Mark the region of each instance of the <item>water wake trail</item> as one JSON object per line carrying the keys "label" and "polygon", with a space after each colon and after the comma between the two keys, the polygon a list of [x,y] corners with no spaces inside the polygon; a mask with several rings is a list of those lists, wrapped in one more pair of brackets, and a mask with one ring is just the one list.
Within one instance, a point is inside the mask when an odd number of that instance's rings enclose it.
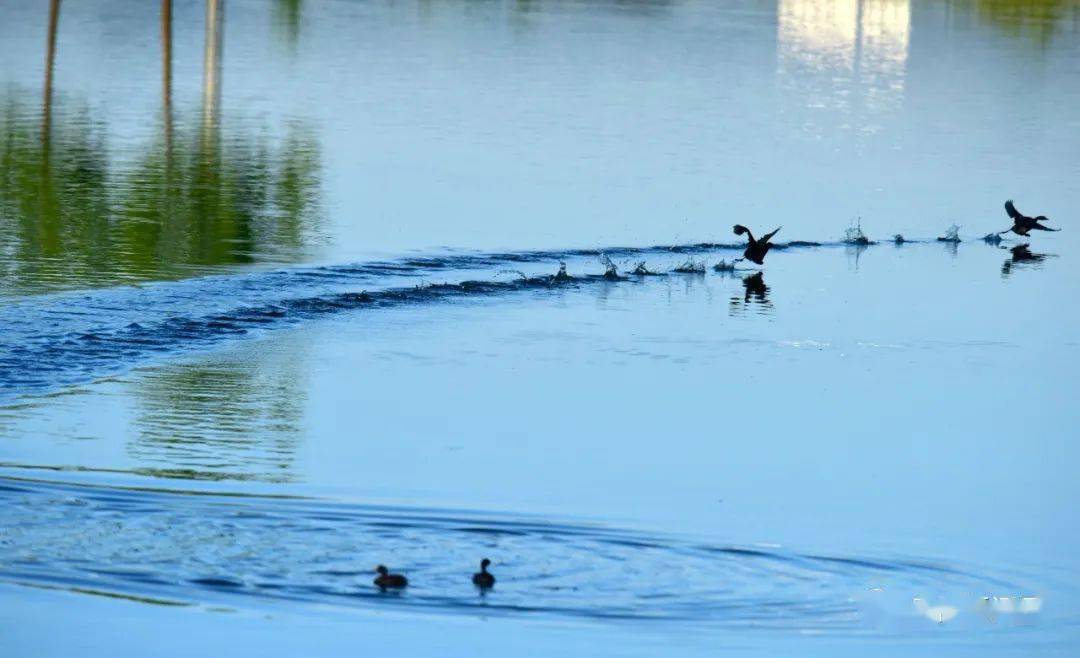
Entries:
{"label": "water wake trail", "polygon": [[[741,243],[700,243],[687,245],[482,254],[473,253],[407,257],[400,260],[297,268],[232,275],[217,275],[185,280],[24,298],[0,308],[0,396],[8,398],[76,385],[126,371],[147,359],[202,348],[219,342],[336,313],[367,308],[377,309],[413,304],[436,303],[464,297],[480,297],[561,286],[583,286],[672,273],[704,274],[708,254],[745,248]],[[848,241],[828,243],[795,241],[773,246],[778,250],[848,245]],[[645,258],[675,257],[668,268],[650,268]],[[637,264],[627,275],[619,273],[613,259],[618,257]],[[595,269],[596,258],[601,261],[605,273],[581,274]],[[434,275],[444,280],[429,284]]]}

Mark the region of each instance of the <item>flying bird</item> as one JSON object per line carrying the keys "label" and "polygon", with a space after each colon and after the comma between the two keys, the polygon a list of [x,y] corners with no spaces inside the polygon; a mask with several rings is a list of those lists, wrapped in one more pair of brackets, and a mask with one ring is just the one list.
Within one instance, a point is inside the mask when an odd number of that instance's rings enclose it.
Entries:
{"label": "flying bird", "polygon": [[1013,221],[1013,226],[1008,229],[999,232],[999,234],[1006,233],[1011,231],[1021,236],[1028,236],[1031,230],[1054,231],[1058,231],[1061,229],[1052,229],[1039,223],[1049,221],[1047,217],[1041,215],[1034,217],[1024,215],[1018,211],[1014,205],[1012,199],[1005,202],[1005,209],[1008,215]]}
{"label": "flying bird", "polygon": [[744,258],[761,266],[765,256],[773,244],[768,241],[781,229],[778,228],[771,232],[766,234],[759,239],[755,239],[752,233],[747,227],[738,224],[734,226],[734,234],[739,235],[747,234],[748,240],[748,244],[744,254]]}

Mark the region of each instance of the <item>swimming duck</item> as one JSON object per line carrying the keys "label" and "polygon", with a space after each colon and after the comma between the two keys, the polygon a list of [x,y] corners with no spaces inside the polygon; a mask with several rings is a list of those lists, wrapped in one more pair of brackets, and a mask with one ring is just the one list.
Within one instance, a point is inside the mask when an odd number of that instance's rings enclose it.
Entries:
{"label": "swimming duck", "polygon": [[389,589],[399,589],[404,588],[408,585],[408,581],[406,577],[400,574],[390,573],[386,566],[382,565],[378,565],[374,572],[379,574],[373,581],[374,585],[384,590]]}
{"label": "swimming duck", "polygon": [[734,234],[739,235],[747,234],[749,241],[743,257],[759,265],[763,265],[763,260],[766,254],[772,245],[769,241],[781,228],[778,228],[770,233],[765,234],[762,238],[756,240],[748,228],[741,225],[734,225]]}
{"label": "swimming duck", "polygon": [[490,559],[484,558],[480,564],[480,572],[473,574],[472,579],[473,584],[480,588],[485,589],[493,587],[495,583],[495,577],[486,570],[491,563]]}
{"label": "swimming duck", "polygon": [[1048,221],[1048,218],[1044,216],[1031,217],[1021,214],[1015,207],[1011,199],[1005,202],[1006,212],[1013,221],[1013,226],[999,233],[1006,233],[1010,231],[1022,236],[1027,236],[1031,230],[1055,231],[1061,230],[1047,227],[1040,224],[1039,222]]}

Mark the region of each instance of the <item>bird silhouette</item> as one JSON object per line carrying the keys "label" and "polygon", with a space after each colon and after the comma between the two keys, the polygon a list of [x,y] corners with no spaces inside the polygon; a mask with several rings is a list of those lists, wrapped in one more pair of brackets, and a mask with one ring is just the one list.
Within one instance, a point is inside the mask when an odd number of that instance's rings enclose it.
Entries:
{"label": "bird silhouette", "polygon": [[1013,226],[1008,229],[999,232],[999,234],[1007,233],[1011,231],[1021,236],[1028,236],[1031,230],[1054,231],[1058,231],[1061,229],[1052,229],[1039,223],[1049,221],[1047,217],[1041,215],[1036,217],[1032,217],[1024,215],[1018,211],[1014,205],[1012,199],[1005,202],[1005,209],[1008,215],[1013,221]]}
{"label": "bird silhouette", "polygon": [[734,225],[734,234],[739,235],[747,234],[748,239],[748,244],[744,252],[744,258],[761,266],[765,256],[773,244],[768,241],[781,229],[778,228],[771,232],[764,235],[759,239],[755,239],[753,235],[749,229],[742,225]]}
{"label": "bird silhouette", "polygon": [[374,579],[373,584],[383,590],[392,589],[400,589],[404,588],[408,585],[408,581],[405,576],[400,574],[390,573],[386,566],[382,565],[378,565],[375,571],[379,575]]}
{"label": "bird silhouette", "polygon": [[1004,261],[1001,271],[1003,276],[1008,276],[1014,267],[1021,264],[1034,263],[1039,263],[1047,258],[1047,254],[1031,252],[1027,244],[1021,244],[1015,246],[1010,249],[1011,257]]}
{"label": "bird silhouette", "polygon": [[772,309],[772,303],[769,298],[770,287],[764,282],[763,273],[759,272],[743,277],[742,282],[744,287],[743,296],[733,295],[730,300],[730,312],[735,313],[740,313],[750,310],[756,305],[759,313],[770,313]]}
{"label": "bird silhouette", "polygon": [[761,271],[742,279],[745,290],[744,302],[747,303],[754,301],[765,304],[769,304],[768,295],[769,288],[765,283]]}
{"label": "bird silhouette", "polygon": [[484,558],[480,565],[481,570],[472,576],[472,580],[473,584],[482,589],[487,589],[493,587],[495,583],[495,576],[486,570],[491,563],[490,559]]}

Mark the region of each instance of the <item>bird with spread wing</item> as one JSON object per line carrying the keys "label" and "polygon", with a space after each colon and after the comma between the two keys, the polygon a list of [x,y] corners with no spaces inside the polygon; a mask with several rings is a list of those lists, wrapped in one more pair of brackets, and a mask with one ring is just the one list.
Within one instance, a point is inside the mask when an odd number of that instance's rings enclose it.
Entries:
{"label": "bird with spread wing", "polygon": [[1039,223],[1049,221],[1047,217],[1043,216],[1029,217],[1019,212],[1014,205],[1012,199],[1005,202],[1005,209],[1010,218],[1013,220],[1013,226],[1008,229],[999,232],[999,234],[1013,232],[1021,236],[1028,236],[1031,230],[1054,231],[1059,231],[1060,229],[1050,228]]}

